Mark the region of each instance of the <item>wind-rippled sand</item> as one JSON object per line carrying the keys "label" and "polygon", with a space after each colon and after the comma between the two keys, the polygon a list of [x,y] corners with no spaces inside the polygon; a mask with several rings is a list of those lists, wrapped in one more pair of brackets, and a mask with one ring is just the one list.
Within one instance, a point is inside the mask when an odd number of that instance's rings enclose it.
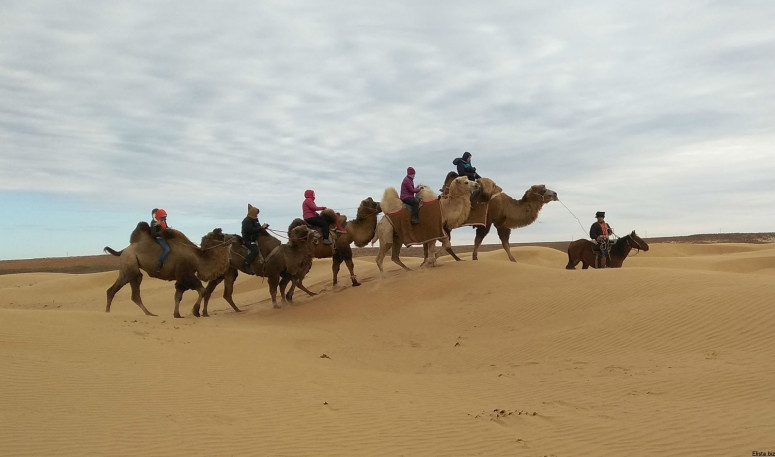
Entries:
{"label": "wind-rippled sand", "polygon": [[[0,276],[0,455],[27,456],[56,455],[465,456],[695,456],[702,455],[751,456],[753,451],[775,451],[775,244],[653,244],[651,250],[627,259],[623,269],[565,271],[566,254],[544,247],[513,248],[517,263],[508,262],[503,251],[481,253],[479,261],[454,262],[444,256],[437,268],[403,272],[386,260],[387,274],[381,280],[372,258],[355,259],[361,287],[351,288],[344,269],[337,289],[330,285],[330,260],[316,260],[305,285],[321,294],[313,298],[297,291],[295,304],[272,310],[265,281],[240,275],[234,299],[244,312],[234,313],[216,290],[209,319],[192,317],[193,292],[186,292],[181,309],[185,319],[173,319],[173,284],[146,277],[141,287],[145,305],[159,317],[146,317],[129,298],[129,286],[118,292],[110,313],[105,313],[105,289],[114,282],[117,272],[78,275],[37,273]],[[406,263],[416,269],[420,260],[408,258]]]}

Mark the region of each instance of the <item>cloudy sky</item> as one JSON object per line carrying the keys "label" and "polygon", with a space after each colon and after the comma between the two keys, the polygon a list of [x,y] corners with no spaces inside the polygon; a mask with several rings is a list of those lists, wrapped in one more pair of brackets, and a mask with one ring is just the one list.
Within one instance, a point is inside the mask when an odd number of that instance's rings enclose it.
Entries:
{"label": "cloudy sky", "polygon": [[[148,219],[153,206],[167,209],[170,223],[196,241],[215,226],[236,234],[249,202],[261,208],[260,220],[282,230],[299,214],[305,188],[315,189],[318,203],[352,215],[359,201],[368,196],[379,199],[386,186],[399,186],[408,165],[417,169],[416,181],[438,189],[454,158],[469,150],[480,173],[493,179],[509,194],[519,198],[531,184],[544,184],[558,192],[561,201],[545,205],[537,222],[512,234],[513,242],[570,240],[584,237],[596,211],[606,210],[609,222],[620,234],[634,230],[645,237],[701,233],[775,231],[775,33],[772,28],[773,1],[546,1],[263,1],[0,1],[0,189],[1,259],[98,254],[106,244],[120,250],[138,221]],[[474,231],[463,227],[452,234],[457,243],[471,242]],[[498,243],[494,230],[484,242]]]}

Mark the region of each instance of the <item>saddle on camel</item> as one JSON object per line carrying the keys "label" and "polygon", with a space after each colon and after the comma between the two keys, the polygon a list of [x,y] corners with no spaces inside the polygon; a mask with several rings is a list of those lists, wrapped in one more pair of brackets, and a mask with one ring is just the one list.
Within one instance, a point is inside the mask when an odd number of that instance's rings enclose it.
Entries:
{"label": "saddle on camel", "polygon": [[419,244],[423,244],[444,238],[446,235],[443,228],[443,222],[440,201],[438,198],[430,200],[420,200],[420,205],[418,213],[418,217],[419,223],[412,224],[412,218],[411,209],[408,204],[402,203],[402,208],[392,212],[385,213],[385,216],[405,246],[409,246]]}

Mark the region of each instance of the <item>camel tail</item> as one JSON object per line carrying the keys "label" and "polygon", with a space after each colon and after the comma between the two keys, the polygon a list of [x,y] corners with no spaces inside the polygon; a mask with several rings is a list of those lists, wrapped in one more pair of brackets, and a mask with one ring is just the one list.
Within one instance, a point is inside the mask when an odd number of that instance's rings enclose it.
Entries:
{"label": "camel tail", "polygon": [[107,246],[103,248],[104,252],[105,252],[115,256],[120,256],[123,252],[123,250],[119,251],[116,251],[111,248]]}

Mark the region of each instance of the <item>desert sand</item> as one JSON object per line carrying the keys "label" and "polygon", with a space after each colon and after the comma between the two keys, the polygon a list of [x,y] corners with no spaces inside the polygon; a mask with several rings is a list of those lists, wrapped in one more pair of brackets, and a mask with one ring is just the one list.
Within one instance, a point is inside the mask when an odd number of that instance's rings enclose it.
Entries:
{"label": "desert sand", "polygon": [[381,278],[372,256],[355,259],[361,287],[352,288],[345,273],[340,274],[340,286],[331,287],[330,260],[316,260],[305,284],[320,295],[310,297],[297,291],[294,304],[273,310],[265,281],[240,275],[234,299],[244,312],[234,313],[216,290],[209,319],[191,316],[194,292],[184,294],[183,319],[173,319],[173,284],[146,277],[141,288],[146,306],[159,317],[146,317],[130,299],[129,286],[118,292],[110,313],[105,313],[105,291],[116,278],[116,271],[84,274],[30,273],[0,275],[0,456],[62,455],[455,456],[745,456],[775,450],[775,244],[689,244],[653,243],[650,250],[628,258],[622,269],[566,271],[566,254],[546,247],[514,247],[517,263],[508,262],[502,250],[480,253],[480,260],[456,262],[444,256],[436,268],[418,270],[419,258],[404,258],[413,271],[405,273],[386,260],[386,274]]}

